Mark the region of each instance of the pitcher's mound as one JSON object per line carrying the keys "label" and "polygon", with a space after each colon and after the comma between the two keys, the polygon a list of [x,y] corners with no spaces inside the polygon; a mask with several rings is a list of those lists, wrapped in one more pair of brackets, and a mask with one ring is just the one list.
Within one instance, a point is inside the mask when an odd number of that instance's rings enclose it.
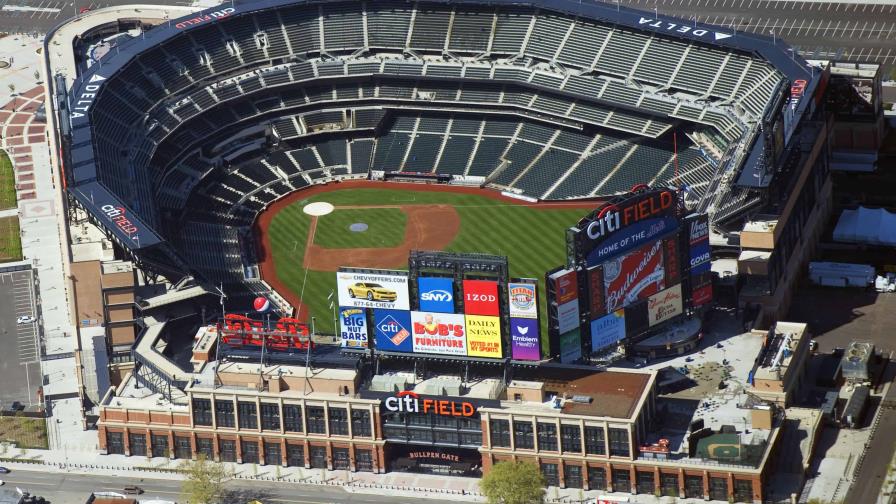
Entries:
{"label": "pitcher's mound", "polygon": [[314,216],[323,216],[329,214],[334,211],[334,207],[331,203],[325,202],[315,202],[308,204],[303,207],[303,212],[309,215]]}

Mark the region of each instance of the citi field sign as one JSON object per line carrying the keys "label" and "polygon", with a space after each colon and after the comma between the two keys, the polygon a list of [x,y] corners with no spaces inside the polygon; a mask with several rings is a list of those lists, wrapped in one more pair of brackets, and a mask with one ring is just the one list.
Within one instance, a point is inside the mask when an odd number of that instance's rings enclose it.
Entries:
{"label": "citi field sign", "polygon": [[422,398],[416,393],[412,391],[403,391],[398,393],[394,396],[388,397],[383,400],[383,406],[387,411],[404,413],[427,414],[456,417],[472,417],[476,412],[476,408],[472,403],[464,401],[459,401],[443,399]]}
{"label": "citi field sign", "polygon": [[672,189],[661,189],[649,190],[642,188],[636,192],[604,205],[581,220],[576,227],[571,228],[568,235],[573,240],[580,259],[585,259],[589,267],[598,265],[607,259],[626,252],[676,231],[678,227],[678,195]]}

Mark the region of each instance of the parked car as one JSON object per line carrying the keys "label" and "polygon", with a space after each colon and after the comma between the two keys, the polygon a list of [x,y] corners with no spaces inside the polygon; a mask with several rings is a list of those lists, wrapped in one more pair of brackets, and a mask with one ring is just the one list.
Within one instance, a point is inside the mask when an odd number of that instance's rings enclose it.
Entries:
{"label": "parked car", "polygon": [[365,298],[369,301],[387,301],[391,302],[397,300],[397,293],[390,289],[388,289],[377,283],[365,282],[358,282],[349,287],[348,292],[351,298]]}
{"label": "parked car", "polygon": [[16,319],[17,324],[20,325],[31,323],[35,321],[35,319],[33,316],[24,315],[20,316]]}
{"label": "parked car", "polygon": [[125,494],[129,494],[138,495],[144,493],[144,490],[138,486],[126,486],[123,490]]}
{"label": "parked car", "polygon": [[0,474],[6,474],[10,473],[10,470],[8,468],[4,467],[0,467]]}

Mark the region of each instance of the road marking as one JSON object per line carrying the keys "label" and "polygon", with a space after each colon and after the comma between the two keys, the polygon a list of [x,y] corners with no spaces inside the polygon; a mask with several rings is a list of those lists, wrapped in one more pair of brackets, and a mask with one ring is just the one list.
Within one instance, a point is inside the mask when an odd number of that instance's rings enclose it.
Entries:
{"label": "road marking", "polygon": [[10,5],[4,5],[0,10],[4,11],[17,12],[31,12],[33,17],[33,12],[59,12],[60,9],[37,7],[26,6]]}

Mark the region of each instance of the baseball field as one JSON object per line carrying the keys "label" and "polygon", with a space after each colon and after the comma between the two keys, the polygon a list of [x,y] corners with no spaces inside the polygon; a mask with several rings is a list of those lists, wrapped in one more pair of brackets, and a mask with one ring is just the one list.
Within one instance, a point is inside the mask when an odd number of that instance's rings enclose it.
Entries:
{"label": "baseball field", "polygon": [[[595,202],[553,202],[532,204],[505,197],[494,191],[447,186],[358,181],[315,187],[294,193],[273,205],[258,217],[256,230],[260,236],[259,253],[263,278],[300,310],[300,318],[315,317],[317,332],[332,333],[334,316],[329,299],[336,287],[335,271],[341,266],[393,269],[407,269],[408,252],[415,249],[496,254],[508,256],[511,276],[542,279],[547,270],[565,263],[565,230],[595,206]],[[303,209],[313,201],[333,204],[333,213],[317,217],[306,214]]]}

